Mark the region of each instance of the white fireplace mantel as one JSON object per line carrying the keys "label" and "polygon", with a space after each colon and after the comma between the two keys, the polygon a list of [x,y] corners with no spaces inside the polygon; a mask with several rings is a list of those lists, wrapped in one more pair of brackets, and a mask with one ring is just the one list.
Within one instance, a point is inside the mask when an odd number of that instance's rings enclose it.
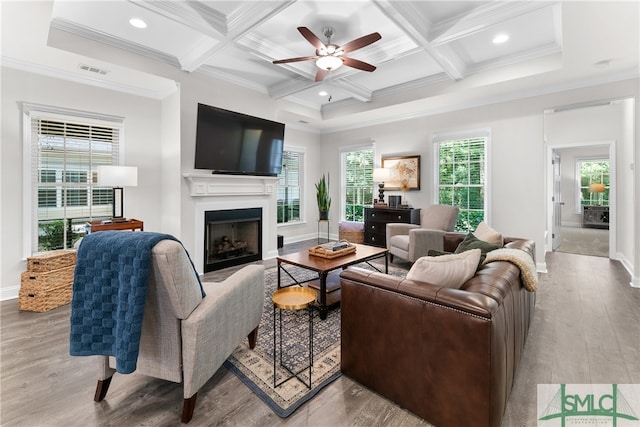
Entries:
{"label": "white fireplace mantel", "polygon": [[[183,176],[189,185],[193,211],[193,220],[188,222],[192,228],[193,242],[203,242],[205,230],[205,212],[215,210],[258,208],[262,208],[262,251],[263,259],[275,258],[278,254],[277,245],[277,214],[276,209],[277,177],[263,176],[228,175],[200,173],[184,173]],[[204,244],[195,243],[193,251],[194,263],[198,272],[202,274],[204,266]]]}
{"label": "white fireplace mantel", "polygon": [[253,195],[257,196],[270,195],[274,194],[278,177],[264,176],[234,175],[194,173],[186,173],[182,176],[188,180],[190,188],[190,196],[195,197],[234,196]]}

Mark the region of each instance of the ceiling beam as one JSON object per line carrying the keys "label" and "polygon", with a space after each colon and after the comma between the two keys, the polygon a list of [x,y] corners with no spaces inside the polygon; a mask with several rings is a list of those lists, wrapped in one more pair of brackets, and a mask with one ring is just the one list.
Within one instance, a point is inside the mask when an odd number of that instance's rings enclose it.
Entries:
{"label": "ceiling beam", "polygon": [[455,52],[451,49],[436,49],[431,45],[428,35],[431,32],[433,25],[429,19],[411,2],[407,2],[384,0],[374,0],[374,2],[385,15],[397,25],[404,30],[411,39],[431,56],[451,79],[456,80],[462,80],[465,76],[465,64]]}

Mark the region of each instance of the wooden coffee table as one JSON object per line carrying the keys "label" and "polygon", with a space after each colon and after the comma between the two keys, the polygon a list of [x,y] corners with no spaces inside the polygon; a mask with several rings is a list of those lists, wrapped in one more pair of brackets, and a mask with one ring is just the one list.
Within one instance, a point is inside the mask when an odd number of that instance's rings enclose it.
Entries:
{"label": "wooden coffee table", "polygon": [[[339,281],[336,277],[336,283],[333,283],[329,290],[327,287],[327,278],[330,272],[360,263],[365,262],[377,270],[381,271],[376,267],[368,262],[380,258],[384,258],[385,264],[384,273],[388,273],[388,268],[387,249],[383,248],[359,244],[354,244],[357,250],[354,253],[331,259],[324,258],[312,255],[306,250],[291,254],[277,257],[278,273],[278,289],[281,289],[281,272],[285,272],[294,282],[291,286],[295,285],[312,287],[317,287],[319,292],[317,307],[319,310],[321,319],[325,320],[327,316],[328,308],[332,305],[340,301]],[[285,264],[293,265],[304,269],[313,271],[318,273],[318,277],[307,281],[299,281],[285,268]],[[329,291],[331,295],[328,296]]]}

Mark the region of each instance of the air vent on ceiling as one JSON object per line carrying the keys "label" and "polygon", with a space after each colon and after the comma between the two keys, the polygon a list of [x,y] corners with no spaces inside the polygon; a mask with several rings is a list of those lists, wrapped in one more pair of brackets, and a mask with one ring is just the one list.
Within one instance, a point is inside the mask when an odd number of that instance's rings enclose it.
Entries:
{"label": "air vent on ceiling", "polygon": [[102,75],[105,75],[109,73],[109,70],[106,70],[91,66],[83,64],[80,64],[79,67],[80,69],[94,73]]}

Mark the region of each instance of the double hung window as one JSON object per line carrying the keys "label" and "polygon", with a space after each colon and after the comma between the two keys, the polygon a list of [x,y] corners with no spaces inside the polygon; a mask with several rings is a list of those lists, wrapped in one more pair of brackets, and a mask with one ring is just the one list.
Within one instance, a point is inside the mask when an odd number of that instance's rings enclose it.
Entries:
{"label": "double hung window", "polygon": [[348,221],[364,222],[364,208],[372,206],[373,202],[373,168],[374,151],[372,147],[343,151],[341,155],[342,163],[342,167],[344,179],[343,183],[342,200],[343,207],[342,218]]}
{"label": "double hung window", "polygon": [[488,136],[472,136],[470,137],[435,137],[434,144],[436,167],[436,187],[437,203],[456,206],[460,207],[460,213],[455,227],[455,231],[473,231],[481,221],[485,220],[486,214],[486,153]]}
{"label": "double hung window", "polygon": [[30,154],[30,175],[25,186],[28,201],[24,203],[31,215],[30,242],[30,253],[43,252],[71,247],[85,232],[84,224],[91,220],[110,217],[112,209],[112,193],[110,188],[97,187],[97,166],[102,165],[119,165],[119,145],[122,121],[98,120],[90,115],[66,115],[45,107],[40,110],[36,107],[27,105],[25,109],[25,144]]}
{"label": "double hung window", "polygon": [[301,151],[283,151],[282,170],[278,176],[277,193],[277,223],[282,224],[302,221],[301,208],[301,204],[303,180],[303,175],[304,153]]}

